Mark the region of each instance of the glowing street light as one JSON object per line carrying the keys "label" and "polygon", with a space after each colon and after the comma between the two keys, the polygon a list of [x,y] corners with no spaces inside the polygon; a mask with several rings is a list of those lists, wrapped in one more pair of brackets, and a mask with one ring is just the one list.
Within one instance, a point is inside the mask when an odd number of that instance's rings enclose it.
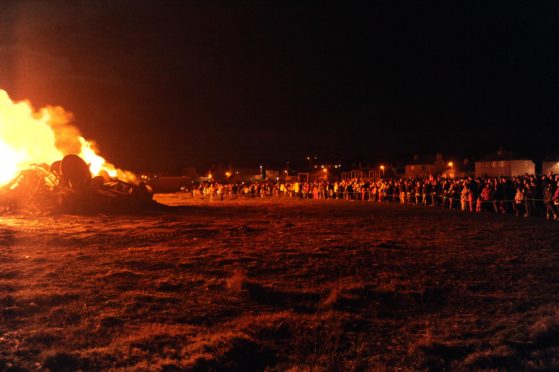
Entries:
{"label": "glowing street light", "polygon": [[384,165],[380,165],[380,168],[382,172],[383,177],[385,173],[385,166]]}
{"label": "glowing street light", "polygon": [[227,178],[231,177],[231,173],[232,172],[228,171],[226,172],[225,173],[225,174]]}
{"label": "glowing street light", "polygon": [[452,161],[448,162],[448,167],[450,168],[450,172],[449,174],[450,178],[454,178],[455,177],[454,172],[454,165]]}

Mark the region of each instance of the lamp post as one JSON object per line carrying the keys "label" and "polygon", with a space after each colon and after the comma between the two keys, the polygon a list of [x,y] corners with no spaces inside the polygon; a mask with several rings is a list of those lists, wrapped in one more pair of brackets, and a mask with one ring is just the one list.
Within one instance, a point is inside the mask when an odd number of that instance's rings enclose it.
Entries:
{"label": "lamp post", "polygon": [[382,177],[384,177],[385,173],[385,167],[384,165],[380,165],[380,169],[382,173]]}
{"label": "lamp post", "polygon": [[448,161],[448,166],[451,170],[450,174],[451,178],[454,178],[454,165],[452,161],[450,161],[449,163]]}

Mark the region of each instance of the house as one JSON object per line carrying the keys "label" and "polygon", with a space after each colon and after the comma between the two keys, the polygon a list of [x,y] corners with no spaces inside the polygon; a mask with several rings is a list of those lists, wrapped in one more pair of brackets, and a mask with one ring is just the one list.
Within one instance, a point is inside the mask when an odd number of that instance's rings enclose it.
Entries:
{"label": "house", "polygon": [[342,180],[346,180],[359,179],[367,181],[376,181],[382,177],[382,172],[384,171],[384,167],[381,171],[379,167],[378,171],[377,169],[364,168],[366,169],[353,169],[349,171],[343,172],[342,171],[341,176]]}
{"label": "house", "polygon": [[551,173],[554,174],[559,174],[559,151],[554,153],[553,153],[545,157],[542,164],[542,174],[547,174]]}
{"label": "house", "polygon": [[415,155],[412,162],[405,165],[405,177],[424,177],[440,175],[446,170],[449,165],[444,162],[442,154],[438,153],[435,157],[431,156],[423,156]]}
{"label": "house", "polygon": [[526,174],[532,175],[535,174],[535,163],[526,157],[519,156],[511,152],[505,151],[501,148],[496,152],[489,155],[475,162],[475,176],[478,177],[490,176],[488,177],[509,176],[518,176]]}

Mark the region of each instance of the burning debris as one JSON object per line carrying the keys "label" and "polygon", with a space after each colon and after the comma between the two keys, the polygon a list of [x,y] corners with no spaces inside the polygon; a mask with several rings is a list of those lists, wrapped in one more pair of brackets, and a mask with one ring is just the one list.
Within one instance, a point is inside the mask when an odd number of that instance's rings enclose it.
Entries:
{"label": "burning debris", "polygon": [[5,91],[0,89],[0,212],[24,212],[33,214],[55,212],[83,213],[121,211],[126,211],[149,208],[160,205],[153,201],[150,188],[143,183],[136,184],[136,178],[132,173],[118,169],[97,154],[93,147],[93,142],[86,140],[73,123],[73,116],[60,107],[47,107],[35,111],[29,102],[13,102]]}
{"label": "burning debris", "polygon": [[109,176],[107,172],[102,172],[97,176],[92,176],[89,167],[81,157],[72,154],[66,156],[60,161],[55,161],[50,167],[46,164],[34,165],[22,171],[10,182],[0,189],[0,211],[4,213],[13,212],[21,212],[29,214],[63,213],[123,212],[149,209],[160,205],[153,201],[151,189],[144,182],[136,185]]}

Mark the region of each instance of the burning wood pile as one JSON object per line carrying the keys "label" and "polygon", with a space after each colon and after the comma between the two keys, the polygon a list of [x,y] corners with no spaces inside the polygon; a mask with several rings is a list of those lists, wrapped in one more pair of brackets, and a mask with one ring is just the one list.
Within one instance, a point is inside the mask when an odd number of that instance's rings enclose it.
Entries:
{"label": "burning wood pile", "polygon": [[76,155],[68,155],[48,166],[44,164],[32,166],[22,171],[10,182],[0,189],[0,211],[4,213],[13,212],[30,214],[61,213],[124,212],[153,207],[157,205],[152,199],[152,193],[149,187],[143,183],[136,185],[109,176],[107,172],[103,171],[97,176],[93,177],[88,166],[83,159]]}
{"label": "burning wood pile", "polygon": [[137,184],[135,176],[130,172],[119,170],[97,154],[93,147],[93,143],[81,136],[78,129],[72,124],[73,116],[59,107],[46,107],[36,112],[28,102],[13,102],[5,91],[0,89],[0,212],[33,213],[66,212],[70,213],[119,212],[148,208],[160,205],[152,200],[152,193],[148,186],[143,183]]}

